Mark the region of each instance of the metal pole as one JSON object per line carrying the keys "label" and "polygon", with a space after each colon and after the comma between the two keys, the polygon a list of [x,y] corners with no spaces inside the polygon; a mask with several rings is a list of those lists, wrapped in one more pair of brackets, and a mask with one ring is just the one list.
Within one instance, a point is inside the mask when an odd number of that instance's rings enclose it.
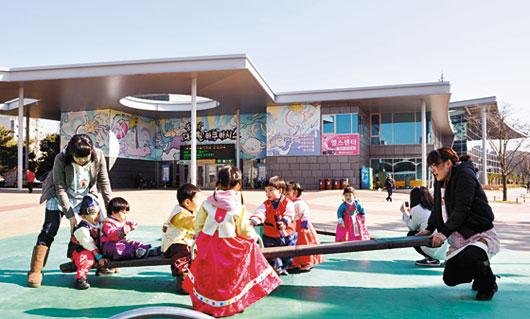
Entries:
{"label": "metal pole", "polygon": [[427,186],[427,138],[426,115],[426,102],[423,100],[421,100],[421,135],[422,133],[421,140],[421,144],[422,166],[422,184],[423,186]]}
{"label": "metal pole", "polygon": [[18,143],[17,150],[18,148],[17,161],[17,189],[21,192],[23,185],[23,139],[24,137],[23,132],[24,124],[23,120],[24,102],[24,89],[22,85],[20,85],[19,88],[18,112],[18,140],[17,138]]}
{"label": "metal pole", "polygon": [[28,108],[26,116],[25,138],[26,144],[25,142],[25,147],[26,151],[24,155],[24,167],[25,169],[29,169],[29,157],[30,147],[29,149],[30,143],[30,125],[29,108]]}
{"label": "metal pole", "polygon": [[191,141],[190,164],[190,181],[193,185],[197,185],[197,164],[196,153],[197,141],[196,137],[197,123],[196,115],[197,109],[196,99],[197,93],[197,77],[196,73],[192,73],[191,90]]}
{"label": "metal pole", "polygon": [[487,172],[487,149],[486,145],[487,139],[487,117],[486,106],[481,107],[482,123],[482,175],[482,181],[483,185],[487,185],[488,183]]}
{"label": "metal pole", "polygon": [[236,129],[236,167],[241,170],[240,165],[240,127],[241,129],[240,120],[240,109],[238,106],[236,113],[236,122],[237,120]]}

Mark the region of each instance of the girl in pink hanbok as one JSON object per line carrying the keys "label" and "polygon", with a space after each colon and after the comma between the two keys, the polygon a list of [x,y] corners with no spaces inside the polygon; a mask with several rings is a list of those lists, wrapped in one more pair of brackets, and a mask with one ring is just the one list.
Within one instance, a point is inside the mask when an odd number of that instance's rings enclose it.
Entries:
{"label": "girl in pink hanbok", "polygon": [[338,221],[335,242],[362,240],[369,240],[370,236],[365,223],[365,210],[355,195],[355,191],[353,187],[349,186],[344,189],[343,194],[343,202],[339,207],[337,213]]}
{"label": "girl in pink hanbok", "polygon": [[224,166],[218,173],[217,190],[202,205],[196,216],[195,229],[197,254],[183,283],[183,287],[190,295],[194,309],[217,317],[229,316],[240,312],[271,292],[280,284],[281,280],[262,254],[260,249],[256,243],[258,236],[250,222],[248,214],[244,206],[241,193],[242,175],[238,168],[230,166]]}

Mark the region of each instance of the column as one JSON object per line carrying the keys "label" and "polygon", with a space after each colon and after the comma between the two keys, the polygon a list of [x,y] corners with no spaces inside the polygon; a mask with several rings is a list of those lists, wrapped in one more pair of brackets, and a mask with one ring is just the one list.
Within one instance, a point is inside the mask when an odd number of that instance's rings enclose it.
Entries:
{"label": "column", "polygon": [[30,147],[29,149],[30,143],[30,126],[29,107],[26,112],[26,124],[25,131],[26,151],[24,155],[24,167],[25,169],[29,169],[29,157]]}
{"label": "column", "polygon": [[483,186],[488,184],[487,171],[487,156],[488,154],[486,145],[487,143],[487,113],[486,106],[481,107],[482,127],[482,178],[482,182]]}
{"label": "column", "polygon": [[196,135],[197,125],[197,120],[196,116],[197,108],[196,98],[197,94],[197,77],[196,73],[192,73],[191,90],[191,139],[190,162],[190,181],[193,185],[197,185],[197,161],[196,157],[197,151],[196,153],[197,141]]}
{"label": "column", "polygon": [[236,129],[236,150],[235,148],[236,156],[236,167],[241,170],[240,165],[240,127],[241,129],[240,120],[240,109],[238,106],[236,113],[236,120],[237,124]]}
{"label": "column", "polygon": [[17,161],[17,189],[21,192],[23,185],[23,142],[24,136],[23,132],[24,124],[23,120],[24,116],[23,114],[24,108],[24,89],[22,85],[19,87],[18,110],[18,137],[17,139],[18,143],[17,150],[18,148]]}
{"label": "column", "polygon": [[426,111],[426,102],[423,100],[421,100],[421,145],[422,167],[422,185],[427,187],[427,171],[428,173],[427,166],[427,134]]}

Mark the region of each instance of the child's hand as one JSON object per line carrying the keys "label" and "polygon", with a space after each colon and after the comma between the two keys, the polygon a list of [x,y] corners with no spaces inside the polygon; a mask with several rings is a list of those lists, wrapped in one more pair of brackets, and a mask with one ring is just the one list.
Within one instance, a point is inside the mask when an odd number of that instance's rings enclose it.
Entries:
{"label": "child's hand", "polygon": [[339,218],[338,220],[338,224],[342,227],[344,228],[345,226],[344,227],[344,222],[342,218]]}
{"label": "child's hand", "polygon": [[126,222],[126,225],[128,225],[130,229],[130,231],[134,230],[138,227],[138,223],[134,221],[130,220]]}
{"label": "child's hand", "polygon": [[285,230],[287,228],[285,222],[281,221],[278,221],[277,223],[279,230]]}

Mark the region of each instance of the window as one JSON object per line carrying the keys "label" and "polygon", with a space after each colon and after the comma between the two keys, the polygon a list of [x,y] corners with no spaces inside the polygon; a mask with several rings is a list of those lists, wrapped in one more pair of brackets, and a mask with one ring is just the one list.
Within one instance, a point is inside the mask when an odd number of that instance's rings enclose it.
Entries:
{"label": "window", "polygon": [[392,128],[392,113],[383,113],[381,116],[381,144],[393,144],[393,140],[392,135],[393,137]]}
{"label": "window", "polygon": [[[402,113],[377,113],[371,114],[371,144],[402,144],[421,144],[421,113],[417,112],[404,112]],[[430,112],[426,112],[427,143],[431,143],[431,137],[432,125],[430,116]]]}
{"label": "window", "polygon": [[323,134],[346,134],[359,133],[359,117],[357,113],[347,113],[343,114],[322,115],[322,130]]}
{"label": "window", "polygon": [[360,118],[357,113],[353,113],[352,115],[351,113],[351,121],[352,127],[351,132],[354,133],[360,133],[359,126],[360,128]]}
{"label": "window", "polygon": [[337,114],[336,117],[336,133],[339,134],[350,134],[351,132],[351,114]]}
{"label": "window", "polygon": [[394,137],[394,144],[417,144],[415,140],[415,122],[414,113],[394,113],[394,118],[393,116],[394,121],[393,125]]}
{"label": "window", "polygon": [[323,128],[323,133],[329,133],[333,134],[335,130],[335,126],[334,115],[324,115],[322,116]]}

